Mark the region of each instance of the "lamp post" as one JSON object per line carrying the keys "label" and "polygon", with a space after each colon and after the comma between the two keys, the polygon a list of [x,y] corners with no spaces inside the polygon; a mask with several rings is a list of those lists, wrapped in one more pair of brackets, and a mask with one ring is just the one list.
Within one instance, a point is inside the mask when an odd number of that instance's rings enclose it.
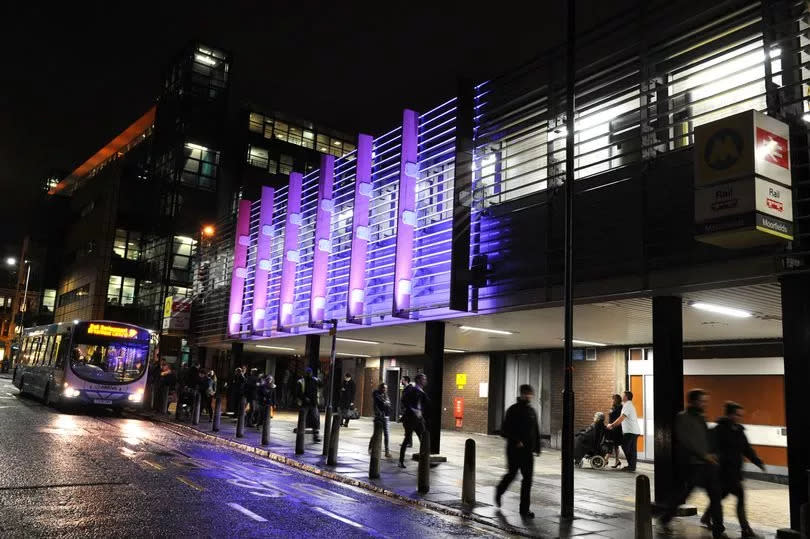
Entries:
{"label": "lamp post", "polygon": [[[20,310],[20,336],[24,328],[24,319],[27,308],[27,294],[29,286],[31,269],[31,260],[24,260],[23,262],[26,268],[26,274],[23,297],[19,308]],[[8,257],[6,260],[6,264],[10,266],[17,266],[17,260],[13,257]],[[19,337],[15,337],[15,340],[19,342]]]}

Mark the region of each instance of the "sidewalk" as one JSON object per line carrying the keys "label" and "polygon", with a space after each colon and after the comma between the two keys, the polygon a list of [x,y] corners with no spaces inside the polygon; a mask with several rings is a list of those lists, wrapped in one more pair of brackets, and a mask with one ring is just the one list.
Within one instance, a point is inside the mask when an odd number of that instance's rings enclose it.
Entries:
{"label": "sidewalk", "polygon": [[[575,470],[575,520],[569,524],[559,521],[560,490],[560,453],[554,450],[546,450],[535,462],[532,508],[537,518],[527,524],[517,514],[520,480],[519,476],[504,496],[502,509],[498,511],[493,502],[494,487],[505,471],[504,443],[500,437],[447,431],[442,431],[441,454],[449,460],[431,469],[430,492],[424,496],[417,492],[417,463],[410,459],[419,442],[408,454],[407,468],[403,470],[396,466],[403,430],[401,424],[391,423],[391,459],[381,459],[381,479],[368,480],[368,444],[372,430],[372,421],[368,418],[353,420],[348,428],[341,428],[337,466],[328,466],[322,454],[322,444],[313,444],[311,433],[305,436],[305,455],[294,454],[297,412],[277,412],[271,426],[270,445],[260,447],[260,430],[246,428],[245,438],[235,438],[235,419],[223,416],[218,438],[252,447],[259,447],[293,463],[299,463],[355,480],[404,498],[429,502],[454,511],[465,510],[460,501],[461,493],[464,444],[467,438],[475,439],[477,452],[476,475],[476,505],[470,516],[482,522],[528,535],[548,537],[633,537],[635,475],[610,469],[598,471],[587,467]],[[776,528],[786,525],[788,501],[786,486],[748,480],[747,485],[749,517],[754,528],[767,537],[774,537]],[[679,537],[711,537],[710,532],[699,527],[697,517],[679,519],[674,526]],[[729,536],[739,536],[733,497],[728,497],[723,507]],[[199,427],[192,427],[187,421],[183,425],[213,435],[207,416],[203,415]],[[708,501],[702,493],[695,495],[687,502],[702,508]],[[653,479],[652,465],[641,463],[637,470]],[[155,419],[174,421],[172,416],[149,415]],[[325,417],[321,415],[321,429]]]}

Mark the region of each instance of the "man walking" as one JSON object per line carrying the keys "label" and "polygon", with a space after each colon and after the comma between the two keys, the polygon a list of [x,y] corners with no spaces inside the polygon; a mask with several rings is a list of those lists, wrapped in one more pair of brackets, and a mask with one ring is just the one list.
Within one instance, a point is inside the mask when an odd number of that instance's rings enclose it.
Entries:
{"label": "man walking", "polygon": [[341,389],[339,401],[339,405],[343,426],[348,428],[350,411],[354,406],[355,395],[356,389],[356,385],[350,373],[346,373],[344,379]]}
{"label": "man walking", "polygon": [[305,371],[305,376],[298,380],[297,389],[297,399],[300,407],[306,411],[306,424],[311,424],[313,429],[313,440],[316,444],[321,441],[319,435],[320,421],[318,405],[318,388],[322,382],[313,374],[312,368],[307,367]]}
{"label": "man walking", "polygon": [[696,485],[706,490],[710,500],[710,513],[713,539],[725,537],[718,485],[718,461],[715,455],[710,452],[709,433],[704,416],[709,400],[708,394],[702,389],[692,389],[687,394],[688,408],[676,416],[673,429],[676,453],[679,459],[682,483],[680,487],[675,489],[674,495],[664,513],[659,520],[666,533],[671,533],[670,524],[679,506],[683,504]]}
{"label": "man walking", "polygon": [[406,468],[404,461],[406,450],[414,432],[420,441],[420,449],[426,427],[424,416],[425,409],[429,404],[429,400],[424,389],[427,384],[427,378],[425,374],[420,373],[415,376],[415,384],[406,386],[402,395],[402,405],[404,410],[402,420],[405,431],[405,436],[400,448],[399,467]]}
{"label": "man walking", "polygon": [[529,385],[525,384],[520,386],[520,395],[515,403],[507,410],[500,434],[508,440],[506,450],[508,471],[496,488],[495,501],[496,506],[500,508],[502,496],[516,476],[519,469],[522,477],[521,485],[519,512],[524,519],[532,519],[535,515],[530,510],[530,497],[533,474],[533,453],[539,456],[541,452],[539,426],[536,413],[531,404],[535,394],[534,389]]}
{"label": "man walking", "polygon": [[[754,538],[758,537],[750,526],[746,516],[742,469],[744,457],[764,471],[765,465],[750,445],[745,434],[743,425],[744,411],[742,405],[729,401],[725,403],[724,416],[719,418],[715,427],[710,432],[710,438],[719,461],[719,484],[721,500],[730,494],[734,495],[737,499],[737,515],[740,525],[743,538]],[[701,523],[710,528],[712,523],[710,512],[708,507],[701,519]]]}
{"label": "man walking", "polygon": [[622,448],[629,464],[622,469],[622,471],[632,472],[636,472],[637,456],[637,439],[641,432],[635,408],[632,400],[634,394],[630,391],[624,391],[622,398],[622,407],[621,414],[618,419],[607,425],[607,429],[611,430],[621,425],[623,433],[622,440]]}

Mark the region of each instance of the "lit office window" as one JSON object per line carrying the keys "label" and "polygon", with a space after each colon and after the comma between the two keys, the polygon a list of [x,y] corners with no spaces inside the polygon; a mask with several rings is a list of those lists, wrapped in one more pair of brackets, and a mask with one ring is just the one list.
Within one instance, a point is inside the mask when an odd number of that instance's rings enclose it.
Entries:
{"label": "lit office window", "polygon": [[303,130],[299,127],[294,126],[290,125],[288,132],[288,137],[287,141],[292,144],[300,146],[303,145]]}
{"label": "lit office window", "polygon": [[286,142],[288,138],[289,127],[285,122],[275,121],[274,128],[274,137],[279,140],[285,141]]}
{"label": "lit office window", "polygon": [[315,143],[315,134],[311,131],[307,130],[303,130],[303,145],[304,147],[312,149]]}
{"label": "lit office window", "polygon": [[113,305],[120,305],[120,299],[122,283],[122,276],[111,275],[109,279],[107,295],[107,303]]}
{"label": "lit office window", "polygon": [[330,139],[327,135],[318,134],[316,139],[317,143],[317,151],[324,153],[329,153],[330,143]]}
{"label": "lit office window", "polygon": [[141,237],[140,232],[132,231],[127,231],[123,229],[116,229],[116,232],[113,245],[113,252],[116,256],[130,260],[139,260],[141,252]]}
{"label": "lit office window", "polygon": [[266,170],[268,167],[269,155],[267,150],[263,148],[256,147],[251,145],[248,149],[248,154],[247,161],[250,165],[258,167]]}
{"label": "lit office window", "polygon": [[55,307],[56,293],[56,289],[45,289],[43,293],[42,304],[42,309],[47,312],[53,312]]}
{"label": "lit office window", "polygon": [[264,128],[264,118],[261,114],[253,113],[249,113],[249,131],[261,134]]}
{"label": "lit office window", "polygon": [[191,259],[195,250],[196,240],[189,237],[181,236],[174,236],[171,270],[171,279],[178,281],[186,281],[190,280]]}
{"label": "lit office window", "polygon": [[292,156],[282,154],[280,157],[279,172],[280,174],[289,175],[293,170],[294,162]]}
{"label": "lit office window", "polygon": [[335,139],[331,139],[331,149],[330,153],[338,157],[342,156],[343,152],[342,141]]}
{"label": "lit office window", "polygon": [[273,134],[274,120],[268,117],[264,117],[264,137],[270,139],[268,138],[272,138]]}
{"label": "lit office window", "polygon": [[186,143],[184,150],[184,166],[181,175],[181,183],[189,186],[207,190],[211,190],[215,189],[219,163],[219,152],[197,144],[190,143]]}

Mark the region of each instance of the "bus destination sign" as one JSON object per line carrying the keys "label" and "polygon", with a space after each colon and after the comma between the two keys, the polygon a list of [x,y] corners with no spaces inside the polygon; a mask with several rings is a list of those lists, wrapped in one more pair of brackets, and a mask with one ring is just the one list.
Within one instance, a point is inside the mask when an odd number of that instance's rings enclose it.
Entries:
{"label": "bus destination sign", "polygon": [[137,329],[133,328],[109,325],[108,324],[90,323],[87,329],[87,334],[108,337],[130,339],[138,339],[138,333]]}

